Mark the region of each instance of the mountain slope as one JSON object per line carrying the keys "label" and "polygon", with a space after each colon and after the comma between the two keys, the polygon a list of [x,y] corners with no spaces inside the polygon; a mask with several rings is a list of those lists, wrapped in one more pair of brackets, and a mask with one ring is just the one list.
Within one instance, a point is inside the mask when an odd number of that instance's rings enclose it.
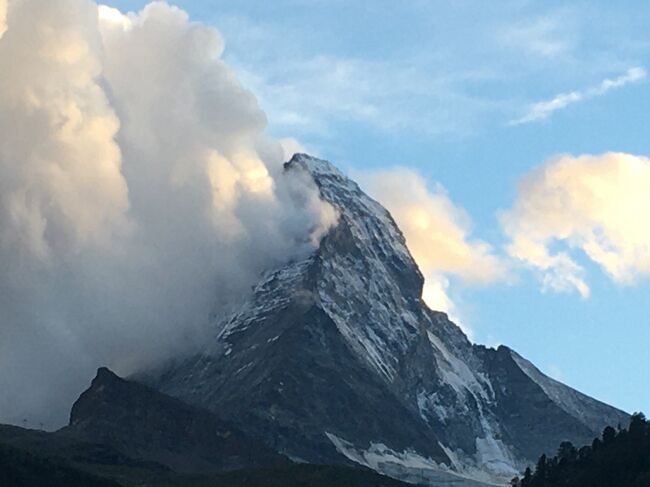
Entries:
{"label": "mountain slope", "polygon": [[613,420],[626,421],[625,414],[546,378],[520,356],[505,347],[495,350],[471,344],[459,328],[443,313],[432,311],[421,300],[423,278],[406,246],[405,240],[389,213],[328,162],[297,154],[286,166],[286,171],[308,172],[317,184],[322,197],[339,211],[339,222],[322,240],[318,249],[306,259],[290,263],[264,276],[246,305],[223,322],[215,323],[215,337],[202,353],[149,374],[147,379],[155,388],[224,415],[288,456],[312,462],[355,462],[399,478],[445,485],[473,485],[503,482],[544,451],[551,451],[563,438],[582,444]]}

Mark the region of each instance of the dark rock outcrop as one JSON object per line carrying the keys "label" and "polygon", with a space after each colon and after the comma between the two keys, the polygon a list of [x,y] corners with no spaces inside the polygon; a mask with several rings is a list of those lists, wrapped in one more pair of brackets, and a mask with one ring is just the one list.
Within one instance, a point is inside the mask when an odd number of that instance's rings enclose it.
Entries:
{"label": "dark rock outcrop", "polygon": [[69,426],[58,433],[111,447],[129,457],[164,465],[177,472],[213,472],[257,466],[277,466],[289,464],[288,460],[260,442],[252,439],[231,424],[220,419],[210,412],[186,404],[139,383],[122,379],[106,368],[101,368],[89,388],[79,398],[72,407]]}

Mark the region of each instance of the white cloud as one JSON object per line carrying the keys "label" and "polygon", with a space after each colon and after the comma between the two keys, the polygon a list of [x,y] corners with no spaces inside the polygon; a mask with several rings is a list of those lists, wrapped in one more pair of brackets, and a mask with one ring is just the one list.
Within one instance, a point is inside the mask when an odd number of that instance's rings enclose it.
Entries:
{"label": "white cloud", "polygon": [[[309,23],[292,18],[292,22],[281,26],[264,24],[259,19],[226,16],[220,19],[231,34],[228,53],[241,78],[255,91],[276,132],[280,131],[326,137],[336,132],[338,123],[352,123],[385,132],[409,131],[420,134],[468,133],[476,126],[477,120],[496,105],[494,101],[476,96],[465,87],[489,75],[474,66],[453,71],[439,61],[448,55],[438,53],[442,46],[397,56],[369,56],[338,52],[329,45],[320,45],[321,37],[329,37],[340,25],[323,24],[316,32],[306,27]],[[405,12],[410,15],[419,9],[406,8]],[[345,8],[358,9],[351,4]]]}
{"label": "white cloud", "polygon": [[[226,55],[247,85],[254,90],[269,118],[274,133],[297,135],[303,140],[329,139],[335,143],[342,131],[369,131],[393,138],[408,137],[411,141],[423,136],[463,136],[522,117],[530,107],[520,93],[541,92],[547,86],[581,86],[585,79],[601,80],[613,72],[623,71],[648,55],[644,32],[628,22],[614,22],[609,10],[582,5],[578,9],[571,6],[512,0],[497,2],[410,2],[401,8],[399,18],[395,18],[393,6],[387,0],[376,0],[370,10],[361,2],[343,2],[344,17],[339,9],[323,4],[318,7],[318,28],[313,28],[314,9],[290,0],[277,0],[275,12],[282,11],[282,16],[250,5],[216,6],[211,14],[228,35],[229,43]],[[372,21],[361,26],[354,18],[371,15]],[[644,14],[634,24],[643,25]]]}
{"label": "white cloud", "polygon": [[222,312],[248,292],[261,271],[308,251],[332,220],[332,209],[320,201],[314,183],[282,175],[283,143],[265,136],[266,119],[253,94],[242,87],[230,67],[220,58],[224,42],[217,30],[189,21],[186,12],[162,2],[151,3],[140,12],[126,15],[88,0],[9,0],[8,27],[0,39],[0,303],[0,421],[41,420],[51,425],[63,422],[69,406],[97,365],[109,365],[124,373],[200,344],[211,333],[209,315]]}
{"label": "white cloud", "polygon": [[[368,192],[387,208],[404,234],[408,247],[426,279],[423,298],[432,309],[448,312],[451,317],[462,322],[448,292],[449,282],[447,276],[454,276],[472,284],[486,284],[506,279],[508,273],[506,263],[495,254],[494,250],[488,243],[470,237],[470,220],[464,211],[453,204],[443,187],[439,185],[430,190],[420,175],[406,167],[392,169],[357,173],[357,178]],[[471,330],[465,326],[466,331],[471,334]]]}
{"label": "white cloud", "polygon": [[564,12],[547,15],[519,22],[514,25],[505,26],[499,30],[497,37],[503,45],[517,49],[521,49],[535,56],[546,58],[554,58],[566,54],[572,50],[574,46],[573,34],[576,27],[567,25],[570,15]]}
{"label": "white cloud", "polygon": [[424,61],[418,58],[389,61],[373,61],[357,58],[330,56],[317,56],[313,58],[288,60],[281,65],[275,63],[269,66],[240,67],[243,76],[259,95],[261,105],[265,108],[276,127],[310,135],[330,136],[336,123],[354,123],[387,133],[398,133],[409,131],[414,134],[438,135],[443,134],[467,134],[477,126],[478,120],[496,108],[497,102],[468,93],[464,86],[485,75],[475,72],[447,74],[425,69],[417,64]]}
{"label": "white cloud", "polygon": [[[2,221],[0,240],[4,246],[13,246],[44,260],[50,259],[56,253],[75,253],[84,245],[106,245],[111,237],[127,231],[128,189],[121,171],[122,160],[119,147],[114,139],[119,128],[119,121],[97,79],[101,73],[98,36],[87,25],[97,17],[94,5],[82,3],[62,16],[60,5],[51,1],[32,11],[33,3],[26,1],[22,3],[12,3],[12,23],[0,42],[0,140],[0,217]],[[57,21],[57,29],[44,29],[55,17]]]}
{"label": "white cloud", "polygon": [[0,0],[0,36],[1,38],[6,29],[7,9],[7,1],[9,0]]}
{"label": "white cloud", "polygon": [[289,161],[293,155],[300,153],[308,153],[316,158],[317,155],[314,151],[308,150],[295,138],[284,138],[279,140],[283,150],[283,158],[285,161]]}
{"label": "white cloud", "polygon": [[602,155],[562,156],[554,158],[525,176],[520,183],[517,198],[512,208],[501,214],[501,222],[510,240],[508,247],[509,254],[539,272],[545,289],[560,291],[576,290],[584,297],[589,296],[589,287],[584,277],[585,271],[572,254],[576,249],[598,265],[618,284],[630,284],[650,274],[650,159],[625,153],[607,153]]}
{"label": "white cloud", "polygon": [[474,330],[467,324],[466,320],[462,317],[457,305],[451,297],[449,288],[450,284],[449,279],[443,274],[433,271],[431,271],[425,275],[425,281],[422,293],[422,298],[430,309],[444,312],[448,315],[449,319],[459,326],[471,341],[474,337]]}
{"label": "white cloud", "polygon": [[512,125],[524,124],[546,119],[550,117],[554,112],[564,109],[569,105],[607,94],[610,90],[618,88],[644,79],[647,75],[646,70],[642,67],[632,67],[626,71],[623,75],[612,79],[605,79],[599,85],[580,91],[575,91],[558,94],[552,100],[537,102],[532,105],[524,116],[511,122]]}
{"label": "white cloud", "polygon": [[470,219],[462,209],[454,205],[441,185],[436,185],[431,191],[421,176],[412,170],[403,168],[358,173],[358,178],[369,193],[384,205],[395,219],[405,236],[409,248],[418,264],[425,272],[434,271],[453,274],[468,282],[481,284],[503,279],[506,274],[506,269],[489,244],[483,241],[470,238]]}

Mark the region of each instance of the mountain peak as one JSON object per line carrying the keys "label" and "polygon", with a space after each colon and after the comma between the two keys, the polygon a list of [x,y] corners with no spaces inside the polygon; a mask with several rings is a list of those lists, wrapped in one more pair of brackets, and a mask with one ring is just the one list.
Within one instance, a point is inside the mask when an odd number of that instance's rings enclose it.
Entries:
{"label": "mountain peak", "polygon": [[290,160],[284,164],[285,169],[292,169],[298,167],[310,173],[315,179],[319,179],[322,177],[332,177],[342,179],[347,179],[347,177],[333,164],[326,160],[314,157],[304,153],[296,153]]}
{"label": "mountain peak", "polygon": [[428,480],[433,485],[480,485],[504,482],[544,451],[551,452],[561,440],[569,439],[578,444],[597,435],[611,417],[624,417],[623,413],[561,388],[502,346],[497,350],[472,345],[462,331],[443,314],[429,309],[421,299],[423,278],[406,245],[406,240],[388,211],[328,161],[297,153],[285,166],[286,171],[303,171],[314,179],[323,200],[331,204],[339,214],[338,221],[322,239],[315,253],[266,274],[254,289],[253,295],[236,313],[215,324],[215,340],[203,352],[151,378],[159,389],[199,406],[219,412],[289,456],[316,463],[352,461],[402,479]]}
{"label": "mountain peak", "polygon": [[116,375],[113,371],[106,367],[100,367],[97,371],[96,375],[92,382],[92,386],[93,385],[105,384],[117,381],[121,381],[122,379]]}
{"label": "mountain peak", "polygon": [[[339,222],[322,241],[318,253],[320,257],[340,258],[342,254],[351,253],[358,257],[362,256],[368,261],[367,270],[379,271],[384,270],[392,275],[392,280],[408,284],[405,289],[416,299],[420,298],[424,279],[418,267],[407,248],[404,236],[389,212],[378,202],[366,194],[356,183],[342,172],[331,162],[305,154],[295,154],[289,162],[285,163],[285,170],[301,170],[309,174],[317,185],[322,199],[332,205],[339,213]],[[359,270],[349,269],[355,273]]]}

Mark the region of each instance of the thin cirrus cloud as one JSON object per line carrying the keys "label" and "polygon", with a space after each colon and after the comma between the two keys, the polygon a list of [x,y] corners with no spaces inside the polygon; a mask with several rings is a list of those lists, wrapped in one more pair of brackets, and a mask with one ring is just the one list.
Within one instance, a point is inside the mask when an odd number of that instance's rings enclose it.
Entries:
{"label": "thin cirrus cloud", "polygon": [[574,48],[575,24],[568,28],[567,18],[572,19],[572,15],[565,11],[540,16],[531,20],[520,21],[510,26],[501,26],[497,35],[498,42],[507,47],[521,50],[538,58],[552,59],[566,54]]}
{"label": "thin cirrus cloud", "polygon": [[559,94],[549,100],[537,102],[531,105],[527,113],[523,116],[510,122],[510,125],[520,125],[539,121],[547,119],[552,116],[555,112],[565,109],[570,105],[604,95],[614,89],[645,79],[647,74],[645,68],[637,66],[629,68],[623,75],[610,79],[606,79],[597,85],[584,90],[574,91]]}
{"label": "thin cirrus cloud", "polygon": [[335,121],[351,122],[385,133],[408,130],[413,133],[433,135],[470,132],[481,117],[494,108],[494,102],[466,93],[462,87],[482,75],[474,73],[462,73],[451,75],[423,73],[416,60],[380,61],[324,55],[285,61],[282,65],[275,63],[261,63],[254,66],[238,64],[238,73],[257,95],[274,126],[283,130],[309,136],[331,137]]}
{"label": "thin cirrus cloud", "polygon": [[584,267],[577,261],[576,254],[582,254],[599,266],[616,284],[629,285],[644,277],[650,276],[650,158],[624,153],[606,153],[601,155],[561,156],[554,158],[527,174],[520,182],[517,197],[513,206],[500,214],[501,223],[509,241],[507,249],[510,256],[537,272],[541,279],[543,290],[558,291],[577,291],[584,299],[591,294]]}
{"label": "thin cirrus cloud", "polygon": [[[618,78],[604,80],[603,69],[611,70],[611,59],[618,59],[622,70],[634,65],[647,54],[642,42],[608,42],[618,36],[626,39],[641,35],[628,25],[624,33],[599,9],[581,8],[513,1],[494,5],[474,0],[467,2],[415,2],[399,11],[409,25],[408,31],[395,35],[394,7],[384,0],[374,2],[372,9],[352,3],[346,4],[347,19],[342,19],[331,9],[324,9],[317,28],[312,25],[313,9],[301,3],[279,0],[281,16],[248,11],[234,14],[226,7],[214,14],[230,41],[226,55],[247,85],[256,93],[275,133],[288,133],[308,138],[336,138],[340,124],[356,131],[414,137],[468,136],[495,125],[528,123],[546,118],[556,111],[582,100],[601,94],[646,73],[642,67],[633,68]],[[577,83],[583,72],[598,73],[594,87],[567,93],[529,105],[515,94],[523,89],[538,91],[550,83],[564,82]],[[348,20],[359,15],[373,15],[370,25],[358,26]],[[357,43],[360,37],[369,48],[360,49]],[[481,22],[458,22],[470,18],[481,18]],[[279,52],[283,62],[277,62]]]}

